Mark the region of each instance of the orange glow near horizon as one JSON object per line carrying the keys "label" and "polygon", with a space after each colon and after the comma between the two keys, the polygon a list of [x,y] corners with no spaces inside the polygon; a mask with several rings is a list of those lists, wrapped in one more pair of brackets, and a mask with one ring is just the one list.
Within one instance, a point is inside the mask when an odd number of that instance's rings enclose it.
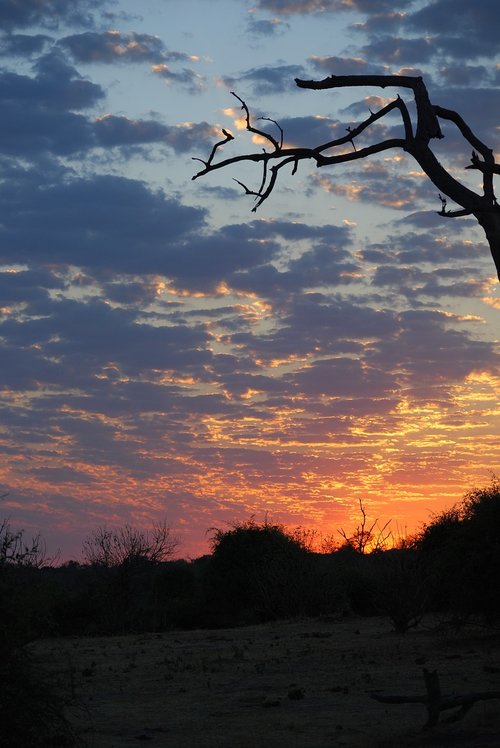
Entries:
{"label": "orange glow near horizon", "polygon": [[[31,536],[42,535],[51,553],[61,547],[61,560],[80,557],[83,540],[100,526],[149,528],[163,519],[179,539],[179,555],[190,559],[208,552],[207,530],[255,518],[336,536],[340,527],[349,534],[359,522],[361,500],[370,521],[389,522],[395,536],[410,533],[500,472],[500,286],[480,211],[492,209],[492,179],[498,194],[500,174],[490,168],[489,149],[499,154],[494,75],[500,73],[490,14],[470,13],[466,23],[438,31],[443,2],[408,2],[407,21],[390,40],[379,36],[380,24],[405,18],[399,11],[380,16],[380,4],[357,0],[304,0],[219,3],[143,3],[138,14],[131,2],[58,2],[58,23],[54,23],[53,2],[8,2],[2,37],[0,183],[3,198],[0,222],[0,517]],[[423,76],[444,136],[425,139],[425,156],[410,146],[426,130],[419,96],[395,75]],[[334,78],[317,86],[300,80]],[[367,75],[374,65],[389,77]],[[113,16],[121,29],[106,31]]]}
{"label": "orange glow near horizon", "polygon": [[[68,436],[51,439],[51,458],[44,445],[27,460],[20,453],[0,478],[26,494],[43,495],[44,491],[60,498],[59,504],[38,502],[37,508],[62,526],[71,522],[63,501],[70,491],[73,502],[82,509],[81,532],[88,535],[96,524],[118,524],[128,522],[146,526],[151,517],[163,516],[166,497],[176,502],[181,533],[198,528],[193,541],[185,537],[179,554],[191,557],[206,553],[206,528],[255,516],[257,520],[268,517],[291,527],[300,526],[316,530],[323,536],[334,535],[341,526],[348,532],[359,522],[359,502],[360,498],[370,518],[390,523],[393,534],[413,533],[435,513],[457,502],[471,487],[487,484],[498,463],[498,442],[500,377],[481,372],[469,375],[464,382],[453,387],[451,401],[444,407],[434,402],[416,404],[410,398],[402,399],[389,415],[363,415],[347,430],[345,419],[318,419],[306,413],[305,407],[270,411],[267,418],[206,416],[200,419],[185,419],[184,428],[196,434],[199,454],[183,454],[167,442],[140,446],[123,419],[94,415],[89,420],[98,420],[114,431],[116,443],[130,447],[132,441],[148,465],[142,477],[108,464],[97,465],[84,460],[71,463],[71,471],[66,477]],[[250,388],[241,395],[245,401],[258,400],[261,393]],[[22,507],[16,500],[5,501],[11,513]],[[189,388],[189,379],[175,383]],[[74,417],[76,411],[65,407],[64,411]],[[152,470],[156,462],[160,471]]]}

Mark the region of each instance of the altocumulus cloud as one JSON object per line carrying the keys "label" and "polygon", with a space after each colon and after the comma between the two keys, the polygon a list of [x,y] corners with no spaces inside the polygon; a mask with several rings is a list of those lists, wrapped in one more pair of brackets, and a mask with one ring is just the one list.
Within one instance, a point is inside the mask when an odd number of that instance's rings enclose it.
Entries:
{"label": "altocumulus cloud", "polygon": [[[455,98],[481,135],[496,128],[494,72],[477,51],[493,49],[483,11],[459,0],[455,17],[443,25],[450,6],[445,0],[425,4],[335,0],[257,0],[249,21],[246,1],[230,4],[241,11],[240,26],[228,32],[227,47],[270,40],[265,64],[255,65],[255,53],[232,56],[238,67],[218,69],[213,40],[199,35],[158,34],[151,21],[129,17],[120,2],[9,0],[0,6],[1,45],[0,198],[2,403],[0,409],[6,486],[18,517],[37,527],[72,521],[86,528],[114,517],[127,522],[163,514],[198,533],[197,553],[207,526],[266,508],[295,523],[332,516],[359,492],[398,484],[419,497],[418,478],[450,465],[458,483],[472,465],[484,468],[493,420],[488,411],[499,356],[482,316],[490,266],[472,221],[440,223],[429,187],[409,162],[379,160],[356,171],[301,171],[295,182],[280,183],[288,221],[267,209],[258,220],[240,210],[230,178],[185,188],[194,169],[188,156],[208,156],[221,131],[213,120],[230,115],[236,130],[241,112],[220,113],[226,99],[220,83],[267,99],[250,107],[280,122],[287,145],[308,145],[331,141],[384,102],[380,90],[338,111],[336,93],[317,114],[295,86],[292,78],[401,70],[414,75],[423,69],[436,102],[455,109]],[[311,56],[312,48],[283,52],[307,14],[307,23],[352,19],[352,25],[323,55]],[[148,90],[167,94],[168,114],[151,113],[146,99],[127,99],[125,81],[142,77]],[[460,151],[459,137],[446,131],[447,159],[461,173],[471,154]],[[377,138],[397,137],[401,124],[393,117],[374,132]],[[485,437],[475,445],[460,428],[465,422]],[[366,231],[354,226],[375,205]],[[457,308],[468,300],[475,314],[460,314]],[[157,3],[160,13],[175,3]]]}

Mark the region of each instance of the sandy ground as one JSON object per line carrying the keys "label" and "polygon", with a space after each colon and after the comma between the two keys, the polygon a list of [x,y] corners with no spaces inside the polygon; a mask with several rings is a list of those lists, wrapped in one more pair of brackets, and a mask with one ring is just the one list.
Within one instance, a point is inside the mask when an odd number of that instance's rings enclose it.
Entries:
{"label": "sandy ground", "polygon": [[424,693],[423,667],[438,670],[443,694],[500,690],[500,634],[482,631],[445,634],[429,624],[399,637],[391,632],[389,623],[381,619],[348,618],[276,622],[264,625],[211,631],[174,632],[118,637],[54,639],[38,642],[34,649],[37,658],[78,705],[69,712],[86,746],[93,748],[126,748],[146,743],[159,748],[311,748],[429,746],[489,748],[500,747],[500,699],[477,702],[462,721],[422,732],[427,712],[422,704],[385,705],[371,698],[371,691],[406,694]]}

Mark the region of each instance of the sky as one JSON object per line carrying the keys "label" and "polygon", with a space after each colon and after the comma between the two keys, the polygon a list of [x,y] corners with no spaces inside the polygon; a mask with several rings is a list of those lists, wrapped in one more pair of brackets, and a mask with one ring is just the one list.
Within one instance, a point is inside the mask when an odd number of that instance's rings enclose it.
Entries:
{"label": "sky", "polygon": [[[498,472],[500,452],[499,359],[500,286],[484,235],[472,218],[442,219],[437,190],[405,152],[386,152],[372,159],[318,169],[303,161],[296,174],[282,172],[272,196],[257,210],[236,179],[257,190],[262,175],[258,164],[239,164],[192,181],[225,127],[236,136],[215,158],[262,150],[262,141],[245,131],[236,91],[260,127],[282,127],[286,144],[312,146],[343,133],[399,94],[412,105],[407,90],[363,88],[323,91],[298,90],[293,79],[364,73],[423,75],[433,103],[458,111],[482,141],[500,154],[498,29],[500,18],[499,0],[147,0],[0,0],[0,494],[0,515],[30,535],[40,532],[50,551],[60,549],[61,559],[80,558],[82,541],[100,525],[149,527],[165,519],[179,539],[179,555],[192,558],[207,552],[211,527],[225,528],[252,516],[332,534],[355,526],[361,500],[370,518],[391,519],[395,534],[411,532]],[[434,151],[454,176],[478,190],[479,173],[465,170],[472,150],[449,121]],[[376,140],[401,128],[393,114],[368,134]]]}

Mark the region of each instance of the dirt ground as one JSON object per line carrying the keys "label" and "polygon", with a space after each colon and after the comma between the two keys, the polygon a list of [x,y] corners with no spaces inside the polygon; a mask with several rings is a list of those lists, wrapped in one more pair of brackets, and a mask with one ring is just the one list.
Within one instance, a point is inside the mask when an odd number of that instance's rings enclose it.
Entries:
{"label": "dirt ground", "polygon": [[400,637],[391,632],[389,623],[381,619],[346,618],[278,622],[235,629],[181,632],[100,638],[64,638],[39,641],[34,648],[36,657],[66,693],[73,694],[75,705],[69,712],[85,746],[92,748],[126,748],[144,743],[160,748],[396,748],[403,746],[440,746],[480,748],[500,747],[500,699],[479,701],[459,723],[441,724],[429,731],[421,731],[427,719],[423,704],[384,704],[373,699],[370,693],[424,694],[423,668],[438,670],[443,694],[500,690],[500,634],[477,630],[452,634],[429,624]]}

